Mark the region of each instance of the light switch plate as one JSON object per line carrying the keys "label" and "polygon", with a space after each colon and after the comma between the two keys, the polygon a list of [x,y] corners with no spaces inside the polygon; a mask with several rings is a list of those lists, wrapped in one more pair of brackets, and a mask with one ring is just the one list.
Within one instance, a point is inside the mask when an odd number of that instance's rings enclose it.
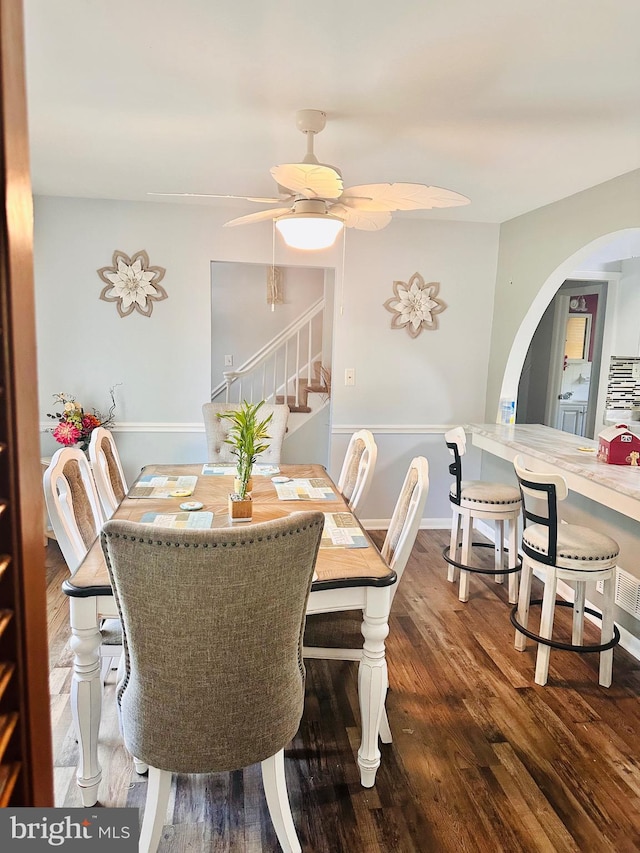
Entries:
{"label": "light switch plate", "polygon": [[345,386],[355,386],[355,368],[346,368],[345,371]]}
{"label": "light switch plate", "polygon": [[233,366],[233,355],[229,354],[228,354],[224,356],[224,365],[227,366]]}

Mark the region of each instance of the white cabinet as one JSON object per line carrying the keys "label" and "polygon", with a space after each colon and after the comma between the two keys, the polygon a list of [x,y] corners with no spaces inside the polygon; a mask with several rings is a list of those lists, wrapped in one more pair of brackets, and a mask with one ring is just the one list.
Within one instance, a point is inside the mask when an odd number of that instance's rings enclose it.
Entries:
{"label": "white cabinet", "polygon": [[563,431],[583,436],[585,433],[585,424],[586,418],[587,402],[577,402],[573,403],[568,401],[559,403],[556,428]]}

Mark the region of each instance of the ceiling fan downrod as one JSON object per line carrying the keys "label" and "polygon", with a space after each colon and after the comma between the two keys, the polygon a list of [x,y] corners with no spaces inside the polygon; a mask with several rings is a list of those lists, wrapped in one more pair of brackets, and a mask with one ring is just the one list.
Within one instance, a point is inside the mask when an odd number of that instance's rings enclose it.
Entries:
{"label": "ceiling fan downrod", "polygon": [[326,124],[326,113],[319,110],[306,109],[297,111],[296,116],[296,125],[299,130],[306,135],[307,141],[307,151],[302,163],[317,164],[320,163],[314,153],[314,136],[325,128]]}

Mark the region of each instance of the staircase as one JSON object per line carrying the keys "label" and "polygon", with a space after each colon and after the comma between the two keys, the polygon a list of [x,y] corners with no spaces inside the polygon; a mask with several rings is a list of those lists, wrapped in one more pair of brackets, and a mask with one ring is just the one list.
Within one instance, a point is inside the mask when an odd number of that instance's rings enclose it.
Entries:
{"label": "staircase", "polygon": [[317,411],[328,404],[331,386],[330,368],[323,363],[325,300],[321,298],[237,369],[223,372],[224,381],[211,390],[211,400],[231,403],[264,401],[271,403],[281,404],[286,402],[295,417],[290,417],[288,431],[293,432]]}
{"label": "staircase", "polygon": [[310,413],[319,407],[315,405],[310,405],[309,395],[314,394],[320,395],[322,403],[326,403],[330,397],[331,387],[331,374],[330,369],[323,366],[321,361],[313,361],[311,382],[302,381],[297,389],[297,395],[289,395],[285,399],[284,395],[277,395],[275,399],[277,404],[287,403],[291,413]]}

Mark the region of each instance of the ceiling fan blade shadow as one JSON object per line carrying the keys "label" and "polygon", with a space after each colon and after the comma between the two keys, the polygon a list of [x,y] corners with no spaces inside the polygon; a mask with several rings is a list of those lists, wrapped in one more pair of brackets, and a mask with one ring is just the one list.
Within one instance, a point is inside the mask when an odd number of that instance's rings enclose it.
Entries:
{"label": "ceiling fan blade shadow", "polygon": [[290,207],[280,207],[258,212],[236,218],[224,223],[224,227],[240,225],[271,220],[285,214],[290,213],[291,209]]}
{"label": "ceiling fan blade shadow", "polygon": [[295,193],[310,198],[323,198],[332,199],[337,198],[342,194],[343,186],[341,177],[337,171],[330,167],[317,164],[301,164],[285,164],[273,167],[270,171],[277,183]]}
{"label": "ceiling fan blade shadow", "polygon": [[420,184],[406,183],[360,185],[345,189],[340,199],[341,203],[362,211],[385,211],[430,209],[436,207],[453,207],[469,204],[471,200],[461,194],[447,189]]}

